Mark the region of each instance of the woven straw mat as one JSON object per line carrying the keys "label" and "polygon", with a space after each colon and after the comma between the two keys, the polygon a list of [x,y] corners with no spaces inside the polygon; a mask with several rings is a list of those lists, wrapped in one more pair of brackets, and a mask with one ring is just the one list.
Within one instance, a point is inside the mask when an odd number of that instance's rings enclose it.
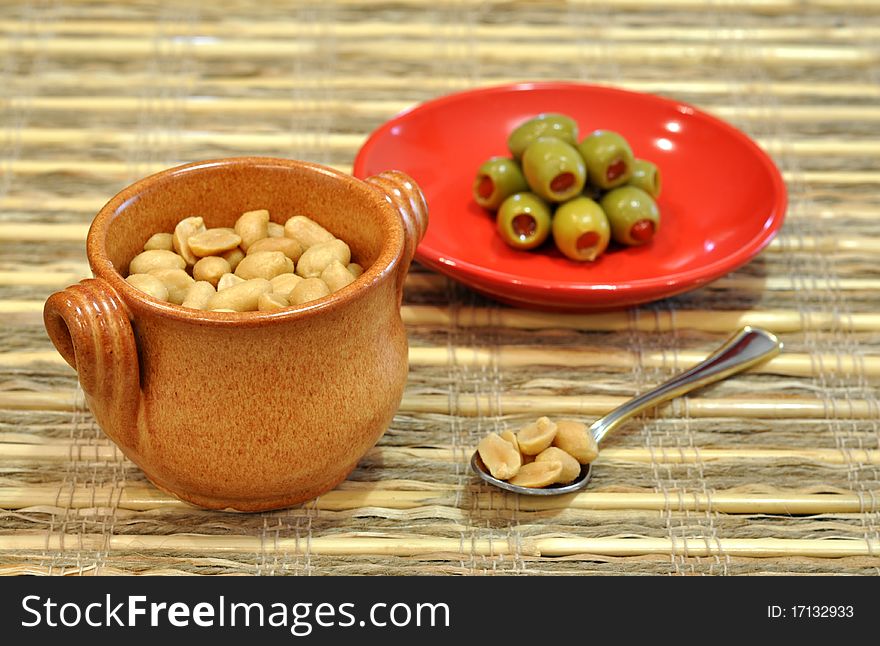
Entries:
{"label": "woven straw mat", "polygon": [[[723,0],[532,2],[276,2],[261,0],[174,1],[33,0],[0,5],[0,148],[0,572],[14,574],[880,574],[880,413],[876,388],[880,371],[880,196],[880,4],[869,0]],[[198,510],[160,492],[107,439],[89,414],[74,374],[46,337],[40,312],[47,295],[88,275],[83,238],[94,213],[119,189],[151,172],[191,160],[250,154],[306,159],[348,171],[367,134],[402,109],[450,92],[525,79],[562,79],[612,85],[689,102],[741,128],[771,154],[786,180],[790,200],[785,225],[774,242],[752,262],[705,288],[630,310],[600,315],[529,314],[491,301],[418,265],[408,277],[403,310],[411,351],[411,371],[402,404],[387,433],[343,484],[308,504],[272,513],[238,514]],[[484,433],[518,427],[541,414],[590,420],[693,363],[743,323],[763,326],[782,336],[787,352],[757,369],[631,421],[606,442],[589,490],[565,499],[518,498],[487,486],[470,474],[467,458]]]}

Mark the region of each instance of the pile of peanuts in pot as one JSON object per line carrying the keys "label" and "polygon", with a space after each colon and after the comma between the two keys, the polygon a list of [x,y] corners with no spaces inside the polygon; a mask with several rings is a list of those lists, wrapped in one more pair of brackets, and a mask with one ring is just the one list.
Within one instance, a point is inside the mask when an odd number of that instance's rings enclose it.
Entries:
{"label": "pile of peanuts in pot", "polygon": [[206,228],[202,217],[188,217],[179,222],[172,233],[156,233],[144,244],[144,250],[132,259],[126,282],[155,298],[194,309],[226,312],[269,311],[302,304],[325,296],[353,282],[364,271],[360,265],[352,262],[349,246],[310,218],[300,215],[291,216],[283,225],[271,221],[267,209],[244,212],[232,227]]}
{"label": "pile of peanuts in pot", "polygon": [[556,484],[561,485],[569,484],[581,474],[581,465],[590,464],[598,455],[598,445],[585,424],[572,420],[551,421],[548,417],[542,417],[515,432],[506,429],[500,434],[490,433],[481,440],[477,450],[482,461],[493,477],[519,486],[541,488]]}

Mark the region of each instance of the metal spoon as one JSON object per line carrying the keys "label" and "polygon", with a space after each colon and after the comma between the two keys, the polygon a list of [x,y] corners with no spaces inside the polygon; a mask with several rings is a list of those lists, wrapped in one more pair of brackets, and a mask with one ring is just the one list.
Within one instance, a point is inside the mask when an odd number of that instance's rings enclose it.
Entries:
{"label": "metal spoon", "polygon": [[[589,429],[598,444],[610,433],[630,418],[646,409],[743,371],[778,354],[782,348],[782,344],[775,335],[764,330],[747,326],[734,335],[705,360],[649,391],[626,402],[592,424]],[[518,486],[493,477],[488,471],[480,458],[479,453],[475,451],[471,460],[471,467],[482,479],[505,490],[523,494],[545,496],[566,494],[585,488],[591,477],[591,464],[584,465],[578,478],[573,482],[565,485],[540,488]]]}

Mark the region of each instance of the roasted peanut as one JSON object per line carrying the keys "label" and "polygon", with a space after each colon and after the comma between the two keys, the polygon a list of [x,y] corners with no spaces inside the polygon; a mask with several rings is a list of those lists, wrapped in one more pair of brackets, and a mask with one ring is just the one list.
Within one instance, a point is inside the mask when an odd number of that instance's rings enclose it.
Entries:
{"label": "roasted peanut", "polygon": [[[146,292],[164,300],[196,309],[223,311],[267,310],[297,305],[321,298],[346,286],[363,273],[363,266],[352,262],[350,247],[307,216],[293,216],[283,225],[272,221],[266,209],[243,212],[232,227],[205,227],[204,218],[196,216],[184,218],[177,223],[173,233],[157,233],[147,240],[143,251],[130,261],[129,272],[134,286],[143,285]],[[235,292],[220,297],[220,293],[234,288]]]}
{"label": "roasted peanut", "polygon": [[513,445],[517,452],[520,452],[518,441],[515,433],[507,429],[500,433],[500,437]]}
{"label": "roasted peanut", "polygon": [[335,292],[353,282],[356,278],[339,261],[334,259],[322,272],[320,277],[327,285],[331,292]]}
{"label": "roasted peanut", "polygon": [[557,447],[551,446],[546,449],[537,455],[535,459],[536,462],[552,461],[556,461],[560,463],[562,467],[561,473],[555,482],[558,484],[567,484],[572,482],[580,475],[581,467],[577,460],[568,453]]}
{"label": "roasted peanut", "polygon": [[190,217],[182,219],[176,226],[173,235],[173,245],[174,249],[186,262],[188,266],[193,266],[197,260],[188,243],[189,238],[194,236],[199,233],[207,231],[202,217]]}
{"label": "roasted peanut", "polygon": [[289,298],[290,305],[297,305],[324,297],[330,294],[330,291],[326,284],[319,278],[306,278],[297,284],[290,293]]}
{"label": "roasted peanut", "polygon": [[537,421],[522,428],[517,434],[520,449],[522,453],[529,455],[536,455],[551,445],[557,431],[557,425],[546,417],[540,417]]}
{"label": "roasted peanut", "polygon": [[184,269],[186,266],[186,261],[179,255],[170,250],[147,250],[135,256],[131,261],[129,267],[129,274],[146,274],[153,270],[170,268],[179,269]]}
{"label": "roasted peanut", "polygon": [[190,237],[187,242],[190,249],[195,256],[202,257],[217,255],[229,251],[238,247],[241,242],[241,237],[229,229],[223,228],[212,228],[196,234]]}
{"label": "roasted peanut", "polygon": [[269,280],[281,274],[294,272],[294,262],[280,251],[262,251],[254,253],[249,253],[238,265],[234,273],[238,276],[245,279],[262,278]]}
{"label": "roasted peanut", "polygon": [[349,264],[351,256],[349,247],[344,241],[337,239],[307,247],[297,263],[296,273],[305,278],[320,276],[324,269],[335,259],[345,266]]}
{"label": "roasted peanut", "polygon": [[134,273],[128,276],[125,280],[134,287],[150,296],[159,300],[168,301],[168,290],[164,283],[156,277],[149,274]]}
{"label": "roasted peanut", "polygon": [[319,243],[326,242],[333,240],[336,237],[315,221],[305,216],[299,215],[295,215],[287,220],[284,227],[285,236],[297,240],[302,246],[304,250]]}
{"label": "roasted peanut", "polygon": [[221,291],[233,286],[244,282],[244,279],[239,277],[232,273],[228,273],[223,275],[219,280],[217,286],[217,291]]}
{"label": "roasted peanut", "polygon": [[215,292],[214,286],[209,282],[201,280],[192,284],[186,294],[186,296],[181,304],[182,306],[200,310],[204,310],[208,309],[208,303],[211,297]]}
{"label": "roasted peanut", "polygon": [[254,278],[237,284],[222,290],[212,295],[208,303],[208,309],[214,310],[219,309],[229,309],[241,312],[248,311],[253,311],[257,309],[260,295],[271,292],[271,286],[268,280],[261,278]]}
{"label": "roasted peanut", "polygon": [[143,248],[145,251],[150,250],[162,250],[173,251],[173,235],[170,233],[156,233],[148,239]]}
{"label": "roasted peanut", "polygon": [[223,253],[219,255],[229,263],[232,271],[234,272],[237,267],[239,263],[245,256],[244,251],[240,248],[236,248]]}
{"label": "roasted peanut", "polygon": [[538,488],[544,487],[558,482],[563,468],[561,463],[557,461],[548,460],[546,461],[536,461],[522,466],[516,474],[508,480],[511,484],[525,487]]}
{"label": "roasted peanut", "polygon": [[289,303],[288,299],[284,296],[276,293],[269,292],[267,293],[261,294],[258,300],[258,307],[259,311],[270,311],[288,307]]}
{"label": "roasted peanut", "polygon": [[572,420],[558,420],[557,425],[557,432],[552,444],[574,457],[581,464],[588,464],[597,458],[599,451],[597,443],[585,424]]}
{"label": "roasted peanut", "polygon": [[180,305],[184,300],[189,289],[195,281],[184,269],[160,269],[149,272],[163,282],[168,291],[168,301]]}
{"label": "roasted peanut", "polygon": [[225,274],[231,273],[232,269],[228,261],[218,256],[208,256],[198,260],[193,268],[193,276],[196,281],[208,281],[212,286],[216,287],[220,278]]}
{"label": "roasted peanut", "polygon": [[511,443],[495,433],[490,433],[481,439],[477,449],[481,459],[493,477],[503,480],[507,480],[518,473],[522,465],[521,456]]}
{"label": "roasted peanut", "polygon": [[292,273],[285,273],[272,278],[270,281],[273,293],[283,296],[287,298],[296,285],[304,280],[302,277]]}
{"label": "roasted peanut", "polygon": [[293,261],[297,261],[303,253],[303,249],[299,242],[290,238],[282,237],[269,237],[257,241],[248,248],[247,255],[262,251],[280,251]]}
{"label": "roasted peanut", "polygon": [[268,237],[269,212],[266,210],[256,210],[243,213],[236,222],[234,227],[235,231],[241,238],[241,248],[246,252],[251,244],[261,239]]}

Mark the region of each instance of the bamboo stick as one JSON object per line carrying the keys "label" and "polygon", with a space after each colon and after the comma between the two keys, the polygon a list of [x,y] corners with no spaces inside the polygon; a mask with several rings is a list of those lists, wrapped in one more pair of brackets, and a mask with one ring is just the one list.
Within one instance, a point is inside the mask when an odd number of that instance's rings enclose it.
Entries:
{"label": "bamboo stick", "polygon": [[[427,414],[450,414],[473,417],[497,415],[573,416],[600,417],[625,402],[625,398],[590,396],[561,396],[458,393],[451,402],[449,395],[405,395],[400,406],[400,412]],[[786,398],[712,399],[696,397],[687,400],[687,416],[693,418],[803,419],[873,419],[880,416],[877,403],[866,400],[830,401],[802,398]],[[674,404],[668,404],[658,408],[654,414],[659,417],[676,417]]]}
{"label": "bamboo stick", "polygon": [[880,314],[863,313],[837,314],[830,312],[799,312],[790,310],[688,310],[640,312],[636,317],[630,310],[587,314],[563,314],[508,308],[426,306],[404,306],[401,311],[406,324],[414,326],[420,325],[474,327],[497,327],[532,330],[541,329],[571,329],[604,332],[622,331],[667,332],[679,329],[692,329],[723,334],[746,325],[766,328],[779,334],[809,330],[841,329],[851,331],[871,331],[880,329]]}
{"label": "bamboo stick", "polygon": [[[874,0],[716,0],[708,4],[705,0],[664,0],[663,6],[667,9],[685,9],[701,12],[715,13],[721,10],[757,12],[797,12],[808,8],[829,9],[838,9],[845,8],[855,11],[877,12],[878,8]],[[571,4],[576,7],[609,9],[614,8],[636,10],[657,11],[656,0],[572,0]],[[505,8],[510,4],[508,0],[457,0],[458,8],[476,7],[482,9],[497,5]],[[425,8],[424,0],[396,0],[395,4],[404,7],[413,6],[417,8]],[[335,4],[341,6],[352,5],[359,9],[363,7],[363,0],[335,0]],[[128,4],[154,8],[153,0],[130,0]],[[93,0],[67,0],[69,4],[91,4]]]}
{"label": "bamboo stick", "polygon": [[[331,34],[338,38],[435,38],[439,32],[457,30],[459,26],[433,22],[388,22],[360,21],[354,23],[320,21],[298,22],[237,20],[231,23],[199,23],[197,27],[185,22],[174,23],[137,20],[77,20],[43,24],[40,29],[52,32],[53,37],[76,35],[98,38],[106,35],[151,38],[194,38],[196,30],[199,38],[274,38],[313,37],[317,34]],[[635,27],[560,23],[556,24],[514,24],[472,25],[468,27],[468,36],[481,40],[497,39],[508,42],[521,39],[558,41],[564,39],[601,38],[608,41],[625,40],[649,41],[669,39],[669,29],[645,24]],[[752,26],[748,30],[720,27],[705,28],[697,26],[676,32],[675,39],[679,41],[699,40],[741,42],[803,40],[824,42],[838,40],[845,42],[861,39],[868,41],[880,39],[880,29],[865,24],[856,26],[800,26],[770,27]],[[0,20],[0,32],[21,36],[36,35],[33,27],[20,21]]]}
{"label": "bamboo stick", "polygon": [[[795,277],[783,276],[770,276],[756,277],[731,274],[706,284],[703,289],[720,289],[751,293],[762,293],[767,291],[782,292],[793,292],[801,290],[806,286],[816,289],[836,291],[871,291],[880,289],[880,278],[848,277],[830,277],[826,275],[803,275]],[[445,292],[449,285],[450,279],[441,274],[422,272],[409,274],[406,279],[406,289],[421,293]],[[41,284],[49,284],[51,274],[34,271],[34,278]],[[24,284],[24,278],[10,277],[10,281],[20,280]],[[4,280],[4,274],[0,271],[0,285]],[[59,284],[52,280],[51,284]]]}
{"label": "bamboo stick", "polygon": [[[525,62],[556,62],[560,60],[605,61],[610,57],[616,64],[679,63],[684,57],[692,64],[743,64],[760,62],[762,66],[787,66],[795,64],[861,66],[875,64],[880,59],[871,49],[848,45],[751,44],[747,47],[725,47],[717,42],[708,44],[656,42],[648,44],[604,42],[602,48],[583,47],[579,42],[531,42],[528,48],[511,49],[509,43],[479,40],[471,35],[457,41],[450,38],[444,42],[444,58],[453,61],[475,56],[487,62],[498,61],[513,65],[518,60]],[[186,41],[158,41],[151,39],[116,38],[73,38],[47,39],[26,35],[12,38],[0,36],[0,53],[90,59],[111,56],[115,58],[185,55],[204,60],[246,59],[256,60],[292,57],[319,56],[324,50],[316,40],[298,39],[271,40],[259,38],[215,39],[209,38]],[[387,42],[372,40],[343,40],[335,41],[333,49],[338,56],[417,61],[432,61],[438,57],[437,45],[430,41],[417,40],[402,47],[390,47]]]}
{"label": "bamboo stick", "polygon": [[[673,491],[664,493],[647,492],[633,493],[589,491],[548,498],[519,496],[497,490],[487,491],[475,490],[461,503],[455,504],[456,492],[385,490],[379,484],[373,489],[345,490],[336,489],[321,496],[311,503],[317,510],[340,511],[368,507],[404,510],[436,505],[464,506],[491,509],[516,509],[523,512],[559,509],[588,510],[610,510],[621,509],[642,510],[711,511],[722,513],[816,514],[821,513],[872,513],[878,510],[877,501],[855,493],[839,494],[817,494],[786,491],[759,494],[721,491],[702,493]],[[66,485],[36,485],[0,488],[0,509],[21,509],[62,504],[68,509],[88,509],[96,507],[114,507],[136,511],[185,508],[189,505],[150,486],[122,483],[118,486],[77,487],[71,491]]]}
{"label": "bamboo stick", "polygon": [[[761,293],[766,291],[787,292],[798,291],[807,285],[817,289],[824,289],[838,291],[867,291],[880,290],[880,279],[868,278],[831,278],[827,276],[801,276],[797,278],[774,276],[762,277],[734,276],[721,278],[707,285],[705,288],[733,290],[750,293]],[[48,271],[32,268],[15,271],[0,271],[0,285],[64,287],[91,276],[91,272],[87,264],[81,263],[78,271]],[[408,290],[421,293],[444,292],[448,287],[449,279],[438,273],[409,273],[404,283]]]}
{"label": "bamboo stick", "polygon": [[[59,211],[95,214],[109,199],[110,195],[104,195],[89,197],[63,197],[41,194],[7,194],[0,197],[0,208],[6,212],[19,211],[31,212],[36,211],[43,213],[53,211]],[[39,232],[41,228],[67,227],[73,226],[82,228],[82,234],[69,239],[85,240],[88,224],[20,223],[0,223],[0,236],[11,235],[6,231],[12,227],[23,227],[26,232]],[[41,239],[43,238],[18,237],[14,239]]]}
{"label": "bamboo stick", "polygon": [[413,105],[413,101],[387,100],[361,100],[354,102],[343,99],[322,99],[219,97],[206,98],[194,96],[169,97],[144,99],[137,96],[123,96],[115,95],[101,97],[79,96],[30,96],[26,98],[0,98],[0,108],[26,107],[29,112],[42,110],[63,111],[73,110],[100,113],[127,113],[148,107],[152,110],[185,111],[192,114],[251,114],[255,113],[288,115],[292,113],[315,114],[339,113],[351,117],[357,116],[372,117],[389,117]]}
{"label": "bamboo stick", "polygon": [[[673,78],[661,80],[596,76],[589,79],[592,83],[617,86],[637,91],[662,94],[678,93],[728,97],[732,95],[791,96],[812,96],[862,99],[880,96],[880,88],[875,84],[850,81],[815,81],[808,83],[790,80],[769,82],[732,80],[719,81],[710,79],[692,80]],[[246,77],[212,77],[199,80],[199,88],[250,90],[256,87],[281,90],[308,89],[357,91],[380,90],[412,91],[413,85],[409,76],[348,76],[344,75],[308,77],[298,76],[294,78],[286,74],[277,76]],[[97,90],[101,93],[116,92],[121,79],[139,86],[151,87],[158,85],[164,88],[192,87],[194,81],[188,77],[170,77],[153,74],[142,74],[126,71],[124,76],[108,73],[85,76],[52,73],[47,71],[42,78],[50,79],[53,87],[83,90]],[[464,77],[447,77],[433,74],[419,79],[419,88],[443,93],[475,87],[471,79]],[[484,76],[477,87],[522,82],[521,77]],[[30,77],[10,78],[10,88],[33,82]]]}
{"label": "bamboo stick", "polygon": [[[871,332],[880,329],[880,314],[868,313],[841,314],[830,312],[782,310],[704,310],[648,311],[628,310],[587,314],[564,314],[509,308],[469,307],[450,308],[446,306],[412,305],[401,307],[402,319],[410,327],[429,326],[466,328],[496,327],[528,330],[561,329],[600,332],[635,331],[662,333],[685,329],[721,334],[726,334],[745,325],[767,328],[777,334],[794,333],[808,330],[829,331]],[[43,300],[0,300],[0,315],[5,319],[16,318],[36,324],[41,321]],[[835,356],[794,355],[787,353],[768,364],[784,369],[784,373],[811,374],[805,367],[812,362],[833,366],[839,362]],[[842,355],[840,369],[849,369],[861,362],[862,358]],[[418,350],[430,365],[437,353],[447,352],[444,347],[431,350]],[[476,353],[472,365],[491,365],[485,354]],[[545,349],[554,365],[567,365],[554,358],[561,350]],[[521,356],[536,360],[535,349],[524,349]],[[679,361],[685,362],[698,356],[678,352]],[[513,353],[510,360],[515,366],[523,363]],[[460,359],[464,363],[468,357],[463,354]],[[868,357],[868,363],[873,364],[874,358]],[[16,361],[15,356],[6,360]]]}
{"label": "bamboo stick", "polygon": [[[5,167],[10,172],[23,175],[39,175],[49,173],[64,173],[74,175],[98,175],[121,180],[130,180],[133,175],[140,176],[154,173],[184,162],[180,161],[132,163],[120,161],[60,159],[15,159],[5,163]],[[800,171],[794,172],[782,171],[783,179],[790,182],[796,181],[808,184],[862,185],[869,184],[880,184],[880,172],[870,171]],[[813,246],[803,246],[804,251],[812,249],[828,252],[841,248],[835,238],[813,242]],[[873,252],[880,248],[880,241],[869,239],[855,239],[850,243],[853,250],[860,250],[866,248]],[[344,174],[351,174],[353,167],[349,164],[324,164]]]}
{"label": "bamboo stick", "polygon": [[[448,395],[405,394],[398,410],[405,414],[450,414],[469,417],[531,414],[535,415],[600,417],[622,403],[627,398],[590,395],[576,396],[520,395],[503,393],[493,394],[458,393],[452,401]],[[695,397],[687,400],[687,417],[694,418],[797,419],[873,419],[880,416],[876,401],[858,399],[844,400],[830,400],[795,397],[762,398],[758,397],[724,399]],[[68,411],[80,410],[82,406],[72,389],[35,392],[25,391],[0,391],[0,410],[35,410]],[[659,418],[674,418],[681,414],[673,403],[656,408],[655,416]]]}
{"label": "bamboo stick", "polygon": [[44,303],[41,301],[25,300],[5,299],[0,301],[0,315],[7,314],[34,314],[42,312]]}
{"label": "bamboo stick", "polygon": [[[8,172],[23,175],[38,175],[50,173],[61,173],[73,175],[94,175],[121,180],[131,180],[137,177],[155,173],[184,162],[180,160],[175,161],[132,163],[121,161],[94,160],[80,161],[69,159],[16,159],[5,163],[4,167]],[[352,166],[348,164],[324,164],[343,173],[351,174]],[[880,181],[880,173],[877,180]]]}
{"label": "bamboo stick", "polygon": [[[645,352],[638,355],[628,351],[607,351],[595,348],[497,346],[493,347],[432,347],[418,346],[409,348],[410,367],[458,366],[476,369],[493,368],[521,368],[539,365],[572,368],[600,368],[616,372],[629,371],[638,366],[668,371],[677,370],[696,364],[706,357],[705,353],[682,350],[674,352]],[[835,355],[817,355],[786,352],[752,369],[754,373],[794,376],[812,376],[818,374],[857,374],[871,378],[880,376],[880,356],[839,354]],[[56,351],[44,351],[0,353],[0,366],[18,368],[40,363],[55,365],[67,365]]]}
{"label": "bamboo stick", "polygon": [[[210,114],[288,114],[337,113],[352,117],[388,118],[415,105],[414,101],[386,100],[372,100],[320,99],[217,97],[209,99],[193,96],[171,98],[151,98],[148,103],[151,110],[163,109],[186,112],[193,115]],[[765,121],[769,118],[795,122],[815,122],[826,123],[880,120],[880,107],[869,105],[784,105],[773,106],[771,110],[764,106],[742,105],[703,105],[703,109],[723,118],[752,121]],[[12,108],[17,105],[26,106],[29,111],[51,110],[56,111],[89,111],[97,114],[112,113],[127,113],[144,108],[145,100],[136,96],[30,96],[26,98],[0,99],[0,108]]]}
{"label": "bamboo stick", "polygon": [[90,224],[42,223],[25,223],[3,222],[0,226],[0,241],[45,241],[49,242],[60,241],[76,241],[84,244]]}
{"label": "bamboo stick", "polygon": [[[366,135],[341,133],[318,134],[305,132],[228,132],[184,130],[180,131],[150,131],[150,140],[153,145],[160,145],[163,141],[195,145],[219,146],[246,150],[297,147],[317,147],[324,150],[354,154],[366,139]],[[26,145],[59,145],[82,146],[97,144],[127,146],[138,142],[144,136],[136,131],[105,128],[99,130],[68,128],[39,128],[27,127],[15,133],[16,141]],[[869,142],[862,142],[853,149],[858,152],[866,148],[870,149]],[[836,153],[825,151],[826,155]]]}
{"label": "bamboo stick", "polygon": [[32,271],[0,271],[0,285],[5,286],[41,286],[61,288],[75,283],[91,275],[87,268],[83,272],[54,272]]}
{"label": "bamboo stick", "polygon": [[471,539],[417,536],[373,535],[321,536],[310,535],[302,538],[275,538],[269,549],[261,537],[244,536],[177,534],[159,536],[145,535],[80,534],[18,534],[0,537],[0,551],[47,550],[138,551],[221,553],[307,552],[313,555],[334,556],[421,556],[446,554],[459,559],[461,555],[553,557],[587,555],[619,556],[670,555],[689,557],[724,556],[762,558],[793,557],[834,558],[875,555],[880,545],[876,539],[782,539],[774,538],[740,539],[695,537],[683,538],[599,538],[517,537],[515,544],[503,537],[492,539]]}
{"label": "bamboo stick", "polygon": [[[770,463],[842,465],[880,465],[880,450],[851,448],[832,449],[801,447],[794,449],[735,447],[728,448],[684,446],[633,448],[608,447],[603,449],[596,465],[612,464],[655,464]],[[0,461],[51,463],[63,462],[106,463],[126,460],[120,450],[107,439],[104,444],[82,444],[76,441],[55,440],[50,444],[17,443],[0,441]],[[466,453],[472,449],[426,448],[375,447],[364,458],[380,461],[384,465],[405,464],[415,460],[449,463],[458,463],[469,457]],[[393,483],[383,480],[383,486],[388,489],[421,484],[417,481],[400,481]],[[444,488],[438,484],[435,488]]]}
{"label": "bamboo stick", "polygon": [[83,534],[17,534],[0,537],[0,551],[40,550],[153,551],[187,553],[191,552],[260,554],[266,552],[307,553],[322,556],[421,556],[446,554],[459,559],[461,555],[550,557],[588,555],[620,556],[669,555],[688,557],[729,556],[744,556],[754,558],[802,557],[823,558],[839,558],[851,556],[873,556],[880,545],[880,541],[859,539],[704,538],[586,538],[518,537],[514,546],[506,538],[482,539],[382,536],[309,536],[305,538],[275,538],[269,547],[260,537],[174,534],[166,536]]}
{"label": "bamboo stick", "polygon": [[[194,131],[189,130],[177,131],[150,131],[151,141],[159,143],[164,140],[191,145],[220,146],[245,150],[266,149],[291,146],[319,148],[325,150],[354,154],[366,139],[366,135],[342,133],[325,133],[317,136],[313,133],[297,132],[248,133],[238,132]],[[107,128],[97,130],[91,129],[27,127],[15,133],[16,142],[27,145],[57,145],[80,146],[93,145],[98,143],[125,146],[135,143],[143,136],[137,132]],[[771,154],[794,154],[803,157],[817,157],[860,156],[880,154],[880,140],[865,139],[856,141],[817,139],[800,139],[786,140],[763,138],[755,140]]]}
{"label": "bamboo stick", "polygon": [[[662,369],[684,368],[697,363],[705,358],[705,354],[686,351],[645,353],[638,356],[628,352],[609,352],[580,348],[530,348],[498,346],[494,348],[458,347],[416,347],[410,349],[410,366],[434,366],[453,365],[472,368],[519,368],[539,365],[572,368],[604,368],[614,370],[630,370],[638,366]],[[816,355],[785,353],[761,365],[754,372],[798,376],[809,376],[822,373],[829,374],[861,374],[867,377],[880,377],[880,356]]]}

